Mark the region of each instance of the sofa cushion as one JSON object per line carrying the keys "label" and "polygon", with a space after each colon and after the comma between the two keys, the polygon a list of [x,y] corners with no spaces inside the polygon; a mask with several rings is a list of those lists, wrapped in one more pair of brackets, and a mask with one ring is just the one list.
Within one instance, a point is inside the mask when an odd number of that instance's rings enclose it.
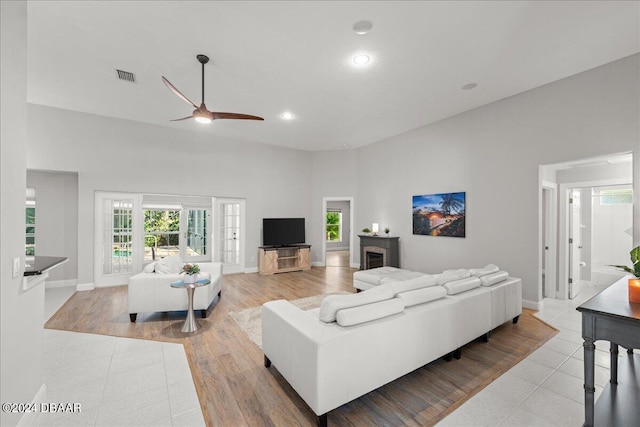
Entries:
{"label": "sofa cushion", "polygon": [[500,271],[495,273],[487,275],[480,277],[482,287],[483,286],[491,286],[504,281],[509,278],[508,272],[504,271]]}
{"label": "sofa cushion", "polygon": [[443,285],[446,283],[463,279],[471,277],[469,270],[465,269],[458,269],[456,270],[446,270],[441,274],[436,275],[436,280],[438,285]]}
{"label": "sofa cushion", "polygon": [[408,271],[393,267],[386,267],[382,267],[371,269],[366,270],[358,271],[354,273],[354,278],[363,282],[375,285],[379,285],[384,277],[391,276],[398,274],[398,273]]}
{"label": "sofa cushion", "polygon": [[435,276],[425,274],[421,274],[421,276],[419,277],[403,281],[397,281],[389,284],[393,287],[394,295],[396,296],[401,293],[427,287],[435,286],[437,285]]}
{"label": "sofa cushion", "polygon": [[144,273],[153,273],[155,270],[155,262],[151,262],[144,267],[143,270]]}
{"label": "sofa cushion", "polygon": [[337,323],[341,326],[351,326],[387,317],[402,312],[404,309],[404,302],[399,298],[393,298],[391,299],[385,300],[350,308],[339,310],[336,316]]}
{"label": "sofa cushion", "polygon": [[380,280],[380,284],[391,283],[401,281],[406,281],[414,279],[420,278],[426,275],[425,273],[404,270],[400,270],[395,274],[383,277]]}
{"label": "sofa cushion", "polygon": [[324,322],[328,323],[336,321],[336,315],[338,311],[351,307],[355,307],[380,301],[392,299],[394,297],[393,288],[389,285],[381,285],[359,293],[347,295],[331,295],[324,298],[320,308],[319,319]]}
{"label": "sofa cushion", "polygon": [[155,272],[161,274],[179,274],[184,264],[179,256],[170,256],[168,257],[162,258],[156,261],[155,266]]}
{"label": "sofa cushion", "polygon": [[409,307],[443,298],[446,296],[447,292],[445,288],[441,286],[431,286],[429,287],[403,292],[396,296],[403,301],[405,307]]}
{"label": "sofa cushion", "polygon": [[470,269],[471,276],[480,277],[498,272],[500,268],[496,265],[492,264],[489,264],[482,268],[472,269]]}
{"label": "sofa cushion", "polygon": [[480,278],[476,277],[469,277],[463,279],[447,282],[443,286],[447,291],[447,295],[453,295],[461,293],[481,286],[481,282]]}

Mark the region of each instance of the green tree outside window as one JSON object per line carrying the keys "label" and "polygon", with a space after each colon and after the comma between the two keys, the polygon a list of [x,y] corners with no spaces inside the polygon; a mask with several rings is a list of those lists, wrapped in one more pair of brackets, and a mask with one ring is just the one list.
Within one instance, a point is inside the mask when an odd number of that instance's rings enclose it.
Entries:
{"label": "green tree outside window", "polygon": [[326,212],[326,240],[330,242],[341,242],[341,219],[342,215],[341,212]]}

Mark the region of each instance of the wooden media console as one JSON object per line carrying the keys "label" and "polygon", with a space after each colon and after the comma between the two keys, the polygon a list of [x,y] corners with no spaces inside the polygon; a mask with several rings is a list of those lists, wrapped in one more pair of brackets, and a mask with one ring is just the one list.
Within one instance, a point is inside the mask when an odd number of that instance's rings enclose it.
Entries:
{"label": "wooden media console", "polygon": [[264,246],[259,247],[258,262],[259,273],[265,275],[271,275],[277,273],[306,270],[311,269],[311,258],[310,249],[311,245],[294,245],[292,246],[284,246],[280,247]]}

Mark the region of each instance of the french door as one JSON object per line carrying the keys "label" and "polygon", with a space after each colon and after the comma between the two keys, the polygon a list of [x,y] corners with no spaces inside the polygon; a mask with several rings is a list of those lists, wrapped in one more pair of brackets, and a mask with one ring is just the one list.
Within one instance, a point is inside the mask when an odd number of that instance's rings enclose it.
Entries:
{"label": "french door", "polygon": [[214,238],[215,243],[214,258],[217,262],[223,263],[223,272],[226,274],[244,273],[245,263],[244,249],[245,247],[245,233],[246,221],[245,216],[246,200],[242,199],[214,198],[215,225]]}
{"label": "french door", "polygon": [[140,257],[143,242],[136,238],[141,232],[141,223],[138,219],[141,214],[141,195],[129,193],[118,193],[96,192],[95,197],[95,213],[94,284],[98,287],[122,285],[127,283],[129,277],[138,272],[141,261]]}

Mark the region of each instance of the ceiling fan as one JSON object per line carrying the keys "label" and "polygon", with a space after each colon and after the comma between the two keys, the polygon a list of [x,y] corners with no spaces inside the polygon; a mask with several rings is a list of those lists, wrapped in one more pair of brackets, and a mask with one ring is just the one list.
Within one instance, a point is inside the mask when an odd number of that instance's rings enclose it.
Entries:
{"label": "ceiling fan", "polygon": [[191,116],[172,120],[170,121],[179,121],[193,118],[200,123],[209,123],[214,120],[221,119],[231,119],[254,120],[258,120],[263,121],[263,118],[256,116],[236,113],[218,112],[212,112],[207,109],[204,100],[204,66],[210,59],[205,55],[200,54],[195,57],[202,65],[202,102],[200,106],[198,106],[181,93],[169,80],[162,76],[162,80],[167,87],[180,98],[191,105],[195,108]]}

